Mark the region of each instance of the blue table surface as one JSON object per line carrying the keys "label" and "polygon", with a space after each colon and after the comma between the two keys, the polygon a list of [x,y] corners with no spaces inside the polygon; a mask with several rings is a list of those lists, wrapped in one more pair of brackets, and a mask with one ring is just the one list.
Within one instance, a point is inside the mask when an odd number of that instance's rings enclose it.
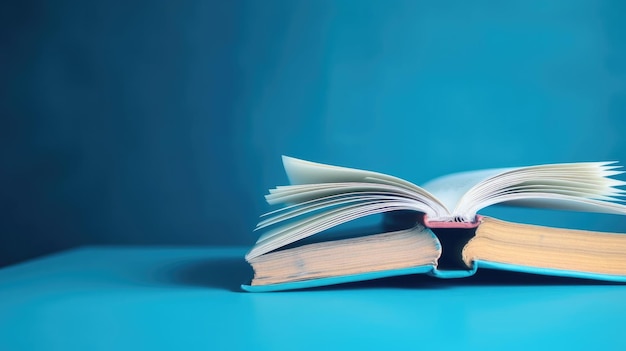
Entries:
{"label": "blue table surface", "polygon": [[454,280],[441,280],[425,276],[408,276],[308,290],[274,293],[248,293],[240,291],[239,284],[249,281],[252,272],[243,259],[245,248],[209,248],[85,247],[41,258],[0,270],[0,350],[123,350],[127,349],[166,350],[234,350],[353,349],[534,349],[541,347],[580,349],[626,349],[626,285],[485,270],[474,277]]}

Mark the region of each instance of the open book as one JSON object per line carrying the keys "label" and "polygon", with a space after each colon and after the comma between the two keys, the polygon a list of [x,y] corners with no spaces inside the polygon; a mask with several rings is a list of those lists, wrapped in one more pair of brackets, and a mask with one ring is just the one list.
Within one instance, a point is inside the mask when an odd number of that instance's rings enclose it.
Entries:
{"label": "open book", "polygon": [[[626,205],[621,203],[624,192],[620,187],[626,183],[610,177],[621,173],[614,162],[597,162],[541,165],[526,167],[483,170],[449,175],[432,180],[421,187],[407,181],[381,173],[315,163],[283,156],[283,163],[291,184],[272,189],[266,197],[269,204],[284,206],[265,215],[256,228],[264,231],[246,257],[255,270],[255,277],[246,290],[262,291],[321,285],[393,275],[425,272],[444,277],[467,276],[480,266],[518,268],[517,270],[620,280],[626,273],[626,251],[613,241],[625,244],[626,235],[574,231],[508,223],[478,216],[479,209],[499,203],[524,206],[618,214],[626,215]],[[296,242],[341,224],[365,216],[393,211],[412,212],[416,214],[416,224],[413,228],[379,234],[292,247]],[[441,240],[426,227],[442,230],[465,230],[476,236],[467,243],[454,244],[459,247],[457,260],[464,262],[465,269],[437,270],[438,262],[442,253]],[[581,242],[596,241],[608,249],[585,253],[587,260],[605,268],[583,269],[575,265],[551,266],[541,260],[547,255],[565,262],[586,246],[567,246],[570,239],[576,242],[581,235]],[[619,248],[618,260],[624,261],[617,272],[606,268],[606,263],[598,263],[613,248]],[[494,241],[503,241],[504,250],[498,249],[500,256],[525,258],[531,261],[518,262],[491,256],[485,257]],[[550,240],[562,257],[541,251],[546,232],[559,231]],[[525,244],[505,244],[517,237],[534,250],[535,254],[519,249]],[[485,232],[497,234],[487,241],[479,240]],[[533,242],[533,234],[542,240]],[[290,267],[296,270],[280,272]]]}

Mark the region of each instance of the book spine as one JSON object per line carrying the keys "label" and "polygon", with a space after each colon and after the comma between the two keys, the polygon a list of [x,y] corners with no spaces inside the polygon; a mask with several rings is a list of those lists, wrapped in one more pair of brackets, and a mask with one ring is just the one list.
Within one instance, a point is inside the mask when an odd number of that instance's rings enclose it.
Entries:
{"label": "book spine", "polygon": [[473,222],[466,222],[444,221],[436,221],[430,220],[426,214],[424,214],[423,219],[423,223],[425,227],[432,228],[460,228],[469,229],[478,227],[482,221],[483,216],[477,215]]}

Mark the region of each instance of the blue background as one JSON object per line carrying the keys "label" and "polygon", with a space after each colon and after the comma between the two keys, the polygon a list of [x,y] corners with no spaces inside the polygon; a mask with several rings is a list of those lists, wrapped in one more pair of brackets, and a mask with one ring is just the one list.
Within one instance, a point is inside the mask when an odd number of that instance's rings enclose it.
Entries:
{"label": "blue background", "polygon": [[[4,1],[0,5],[0,165],[0,265],[70,247],[88,244],[251,245],[256,237],[251,231],[259,215],[267,209],[262,197],[268,187],[287,182],[280,165],[280,154],[389,173],[420,183],[439,175],[460,170],[554,162],[626,159],[626,4],[620,1],[475,1],[185,1],[26,1]],[[511,220],[598,230],[625,231],[626,220],[616,216],[502,208],[483,212]]]}

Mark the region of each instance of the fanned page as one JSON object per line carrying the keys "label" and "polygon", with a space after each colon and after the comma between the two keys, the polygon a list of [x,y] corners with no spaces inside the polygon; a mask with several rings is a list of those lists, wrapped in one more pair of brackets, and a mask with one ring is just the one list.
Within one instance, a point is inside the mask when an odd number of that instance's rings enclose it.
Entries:
{"label": "fanned page", "polygon": [[292,185],[315,184],[369,183],[390,185],[411,192],[414,197],[418,197],[429,206],[442,212],[448,210],[438,199],[429,192],[422,188],[412,183],[402,179],[381,173],[344,167],[334,166],[302,160],[286,156],[282,156],[285,171]]}
{"label": "fanned page", "polygon": [[437,198],[422,188],[405,180],[380,173],[368,171],[328,165],[283,156],[283,165],[292,185],[275,187],[265,198],[270,205],[286,205],[265,215],[255,230],[265,229],[264,234],[260,236],[255,246],[246,256],[248,260],[341,224],[363,217],[375,214],[401,210],[407,210],[426,213],[434,217],[445,216],[450,212]]}
{"label": "fanned page", "polygon": [[[616,166],[614,162],[588,162],[586,163],[552,164],[506,169],[481,181],[467,190],[465,194],[458,200],[453,210],[453,215],[467,221],[473,219],[480,209],[499,203],[522,206],[616,214],[626,215],[626,208],[623,203],[624,190],[618,188],[626,183],[610,177],[623,173],[615,170],[622,166]],[[454,183],[454,177],[449,177],[449,182]]]}
{"label": "fanned page", "polygon": [[292,185],[275,187],[266,197],[268,204],[284,206],[265,215],[255,230],[265,230],[247,256],[248,260],[341,224],[369,215],[401,210],[415,211],[427,215],[430,223],[470,223],[475,221],[479,209],[495,204],[505,202],[515,205],[618,214],[626,214],[626,207],[621,202],[624,191],[618,188],[626,183],[610,177],[621,173],[613,162],[601,162],[554,164],[525,167],[483,170],[459,173],[438,178],[420,187],[405,180],[380,173],[316,163],[283,156],[284,167]]}
{"label": "fanned page", "polygon": [[500,174],[517,169],[513,168],[501,168],[499,169],[492,169],[473,171],[461,172],[439,177],[426,183],[422,187],[431,193],[445,205],[448,210],[454,211],[458,203],[468,191],[477,185],[487,181]]}

